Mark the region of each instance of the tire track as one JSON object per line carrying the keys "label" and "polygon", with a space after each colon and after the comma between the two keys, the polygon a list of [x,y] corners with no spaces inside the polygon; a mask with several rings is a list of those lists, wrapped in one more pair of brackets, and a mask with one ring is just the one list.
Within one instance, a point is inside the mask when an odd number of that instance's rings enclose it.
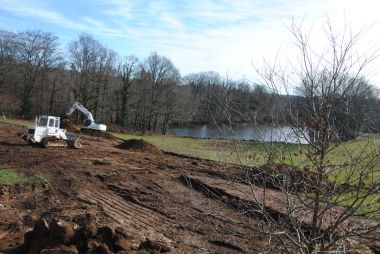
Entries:
{"label": "tire track", "polygon": [[91,203],[95,203],[99,205],[109,217],[124,225],[128,226],[132,225],[138,229],[143,230],[153,230],[157,231],[157,229],[162,228],[166,228],[174,224],[173,220],[162,215],[161,214],[142,206],[125,200],[123,198],[111,191],[106,190],[102,191],[90,189],[86,189],[81,192],[79,198]]}

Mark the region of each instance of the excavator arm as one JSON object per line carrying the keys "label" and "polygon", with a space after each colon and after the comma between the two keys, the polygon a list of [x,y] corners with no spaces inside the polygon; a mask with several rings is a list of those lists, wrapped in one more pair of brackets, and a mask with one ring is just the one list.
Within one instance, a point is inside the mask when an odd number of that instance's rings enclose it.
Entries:
{"label": "excavator arm", "polygon": [[78,102],[75,102],[72,107],[71,107],[67,113],[67,116],[70,116],[76,109],[82,112],[87,118],[91,123],[95,123],[94,119],[91,112],[89,111],[82,105]]}
{"label": "excavator arm", "polygon": [[72,107],[71,107],[67,113],[67,116],[69,116],[76,110],[78,110],[84,114],[87,118],[84,123],[85,127],[88,129],[98,131],[106,131],[106,125],[102,124],[97,124],[94,119],[92,113],[88,110],[82,105],[78,102],[75,102]]}

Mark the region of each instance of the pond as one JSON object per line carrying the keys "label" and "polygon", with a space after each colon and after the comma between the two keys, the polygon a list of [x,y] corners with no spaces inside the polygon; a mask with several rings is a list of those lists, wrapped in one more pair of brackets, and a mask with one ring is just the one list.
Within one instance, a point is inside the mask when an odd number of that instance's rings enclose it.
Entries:
{"label": "pond", "polygon": [[184,127],[168,128],[168,134],[170,135],[184,137],[206,138],[225,139],[234,139],[248,141],[250,140],[268,142],[278,142],[291,143],[306,144],[307,142],[306,138],[301,136],[299,132],[296,134],[294,129],[288,126],[275,127],[271,126],[258,126],[240,125],[236,125],[232,127],[223,126],[203,125],[191,127]]}

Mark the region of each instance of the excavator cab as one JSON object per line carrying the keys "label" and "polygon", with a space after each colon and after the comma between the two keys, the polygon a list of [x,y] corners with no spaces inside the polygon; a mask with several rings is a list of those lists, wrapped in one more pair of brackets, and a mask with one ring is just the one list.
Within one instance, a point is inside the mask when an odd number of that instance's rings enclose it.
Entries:
{"label": "excavator cab", "polygon": [[28,133],[34,141],[35,142],[41,142],[42,139],[47,136],[56,137],[58,138],[64,131],[59,128],[60,118],[55,116],[46,116],[45,115],[37,117],[36,121],[34,125],[28,127]]}
{"label": "excavator cab", "polygon": [[91,120],[87,119],[86,119],[83,124],[84,124],[85,127],[89,127],[92,123]]}
{"label": "excavator cab", "polygon": [[36,118],[36,123],[37,123],[36,125],[40,127],[46,127],[48,122],[48,116],[39,116],[41,117]]}
{"label": "excavator cab", "polygon": [[36,127],[40,127],[47,130],[47,134],[50,136],[56,136],[56,135],[60,130],[60,119],[59,117],[51,116],[40,116],[39,118],[38,116]]}

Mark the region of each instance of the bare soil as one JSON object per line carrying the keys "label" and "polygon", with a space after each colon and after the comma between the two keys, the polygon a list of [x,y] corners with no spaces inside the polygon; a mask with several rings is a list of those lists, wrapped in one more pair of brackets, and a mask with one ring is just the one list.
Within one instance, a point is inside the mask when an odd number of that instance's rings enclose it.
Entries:
{"label": "bare soil", "polygon": [[146,153],[158,154],[162,153],[162,151],[152,144],[142,139],[129,139],[131,140],[127,140],[120,144],[116,146],[117,148],[122,149],[133,151],[148,152]]}
{"label": "bare soil", "polygon": [[[30,179],[26,183],[0,187],[0,248],[12,254],[12,248],[23,246],[22,253],[34,243],[26,245],[24,234],[36,230],[35,225],[43,218],[48,225],[56,220],[74,224],[78,217],[90,217],[97,230],[105,226],[111,228],[115,234],[115,228],[122,228],[131,247],[126,253],[139,253],[144,249],[156,254],[168,247],[171,253],[256,253],[260,252],[275,253],[283,252],[281,244],[259,232],[264,222],[259,219],[242,214],[221,200],[210,197],[187,186],[180,177],[184,174],[189,173],[201,176],[217,175],[216,173],[236,170],[234,166],[161,152],[157,148],[139,141],[125,142],[115,139],[81,135],[82,149],[59,148],[44,148],[28,145],[16,135],[22,128],[6,124],[0,124],[0,167],[16,170]],[[87,244],[101,240],[86,239]],[[80,226],[72,226],[77,232],[84,225]],[[155,252],[148,246],[157,246]],[[106,246],[111,252],[111,246]]]}
{"label": "bare soil", "polygon": [[[19,127],[0,123],[0,168],[12,169],[25,176],[28,180],[20,184],[0,187],[0,252],[13,253],[55,253],[158,253],[166,252],[173,253],[284,253],[285,249],[278,239],[264,234],[261,230],[268,230],[269,226],[265,221],[251,213],[241,213],[240,204],[231,202],[231,198],[241,203],[251,199],[243,195],[240,190],[247,189],[244,195],[256,189],[258,194],[262,191],[259,187],[251,188],[247,185],[229,182],[227,176],[241,176],[241,169],[237,166],[163,152],[153,145],[141,140],[124,141],[113,138],[76,134],[81,136],[82,149],[60,148],[44,148],[28,145],[15,134],[24,130]],[[282,212],[283,193],[273,188],[269,193],[274,212]]]}

